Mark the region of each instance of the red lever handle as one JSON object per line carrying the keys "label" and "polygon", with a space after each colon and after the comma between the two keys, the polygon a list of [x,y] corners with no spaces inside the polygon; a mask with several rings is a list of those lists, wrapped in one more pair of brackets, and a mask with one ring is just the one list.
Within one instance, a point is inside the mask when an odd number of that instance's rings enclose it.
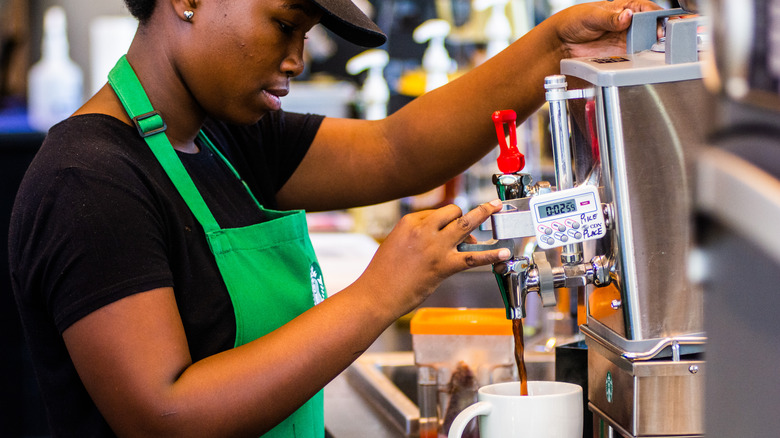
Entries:
{"label": "red lever handle", "polygon": [[[502,110],[500,111],[495,111],[492,115],[500,148],[500,153],[497,162],[499,170],[505,174],[510,174],[518,172],[524,168],[525,162],[524,155],[520,153],[517,148],[516,121],[517,117],[515,111],[511,110]],[[510,143],[507,144],[504,125],[507,123]]]}

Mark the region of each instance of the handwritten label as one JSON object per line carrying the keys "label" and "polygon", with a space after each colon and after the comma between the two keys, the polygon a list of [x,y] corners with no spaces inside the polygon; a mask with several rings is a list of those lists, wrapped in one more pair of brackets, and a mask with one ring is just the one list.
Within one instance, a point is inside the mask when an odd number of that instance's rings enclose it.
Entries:
{"label": "handwritten label", "polygon": [[605,231],[603,226],[603,222],[599,221],[599,215],[596,213],[583,213],[580,217],[580,221],[582,225],[583,230],[583,234],[586,239],[599,237],[603,235]]}
{"label": "handwritten label", "polygon": [[592,224],[583,230],[583,233],[586,238],[593,238],[598,237],[603,235],[604,231],[601,223],[595,223],[597,224]]}

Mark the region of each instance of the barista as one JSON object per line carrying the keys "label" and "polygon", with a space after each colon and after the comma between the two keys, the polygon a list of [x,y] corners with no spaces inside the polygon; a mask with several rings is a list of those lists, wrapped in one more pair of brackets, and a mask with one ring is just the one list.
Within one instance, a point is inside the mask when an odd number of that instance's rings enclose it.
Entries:
{"label": "barista", "polygon": [[320,271],[308,238],[303,212],[372,204],[432,189],[468,167],[495,146],[490,115],[495,109],[514,108],[522,120],[543,102],[543,77],[557,72],[562,57],[622,52],[632,11],[657,8],[649,1],[625,0],[579,5],[551,17],[501,54],[451,84],[426,94],[382,121],[347,120],[286,113],[280,107],[291,78],[303,72],[302,53],[306,32],[319,21],[351,42],[371,47],[384,43],[383,33],[348,0],[125,0],[141,23],[126,57],[119,61],[106,85],[72,116],[52,128],[21,186],[13,213],[9,242],[13,285],[54,436],[305,436],[323,436],[322,388],[362,353],[387,326],[422,302],[445,277],[468,268],[507,259],[506,250],[459,254],[455,247],[501,206],[497,200],[463,214],[455,205],[405,216],[380,247],[371,263],[356,282],[326,300]]}

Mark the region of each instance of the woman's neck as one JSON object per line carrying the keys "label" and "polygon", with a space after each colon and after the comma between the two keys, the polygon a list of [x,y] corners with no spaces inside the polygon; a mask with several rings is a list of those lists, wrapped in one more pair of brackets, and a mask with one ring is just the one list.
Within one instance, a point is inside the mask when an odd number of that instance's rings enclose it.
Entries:
{"label": "woman's neck", "polygon": [[[177,70],[174,57],[169,56],[164,37],[156,35],[148,27],[136,33],[127,55],[127,59],[140,81],[153,107],[163,118],[167,126],[166,133],[169,140],[175,149],[189,153],[197,152],[198,148],[194,141],[205,119],[205,114],[190,92]],[[90,99],[75,114],[99,113],[111,115],[132,126],[133,124],[111,86],[107,84]]]}

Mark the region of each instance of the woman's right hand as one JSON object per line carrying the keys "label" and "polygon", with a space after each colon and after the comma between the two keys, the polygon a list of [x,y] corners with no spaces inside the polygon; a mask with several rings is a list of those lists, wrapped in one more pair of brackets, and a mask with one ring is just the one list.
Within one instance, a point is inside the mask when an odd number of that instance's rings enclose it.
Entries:
{"label": "woman's right hand", "polygon": [[564,46],[567,57],[583,57],[617,55],[624,54],[626,46],[626,32],[630,25],[634,12],[643,12],[662,9],[660,6],[648,0],[607,0],[609,1],[583,3],[567,8],[549,19],[556,27],[558,37]]}
{"label": "woman's right hand", "polygon": [[398,223],[380,247],[359,282],[370,282],[372,290],[379,292],[376,298],[397,311],[397,316],[402,316],[423,302],[446,277],[470,268],[495,263],[509,258],[510,251],[503,249],[475,252],[459,252],[456,247],[463,242],[475,243],[472,232],[492,214],[501,210],[501,201],[497,199],[480,205],[464,215],[456,205],[450,205],[434,210],[427,210],[406,215]]}

